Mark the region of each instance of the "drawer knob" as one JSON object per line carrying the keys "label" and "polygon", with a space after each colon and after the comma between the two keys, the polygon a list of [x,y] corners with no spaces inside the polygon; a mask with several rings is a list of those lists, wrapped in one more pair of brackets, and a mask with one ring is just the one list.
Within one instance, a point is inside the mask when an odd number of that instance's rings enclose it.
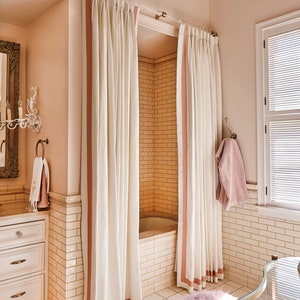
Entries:
{"label": "drawer knob", "polygon": [[17,236],[20,237],[23,235],[22,232],[18,230],[16,233]]}
{"label": "drawer knob", "polygon": [[9,297],[12,299],[18,298],[21,297],[27,293],[24,291],[23,292],[17,293]]}
{"label": "drawer knob", "polygon": [[17,260],[10,263],[12,265],[16,265],[26,262],[26,259],[19,259],[21,260]]}

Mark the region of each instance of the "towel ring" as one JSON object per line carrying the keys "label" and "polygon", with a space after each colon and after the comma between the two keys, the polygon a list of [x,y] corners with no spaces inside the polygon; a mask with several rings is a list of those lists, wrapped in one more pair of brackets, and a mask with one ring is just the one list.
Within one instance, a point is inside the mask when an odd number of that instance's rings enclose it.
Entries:
{"label": "towel ring", "polygon": [[48,138],[44,139],[46,140],[39,139],[37,143],[36,144],[36,157],[38,157],[38,147],[40,143],[42,146],[42,159],[44,159],[45,151],[44,143],[48,144],[49,142]]}

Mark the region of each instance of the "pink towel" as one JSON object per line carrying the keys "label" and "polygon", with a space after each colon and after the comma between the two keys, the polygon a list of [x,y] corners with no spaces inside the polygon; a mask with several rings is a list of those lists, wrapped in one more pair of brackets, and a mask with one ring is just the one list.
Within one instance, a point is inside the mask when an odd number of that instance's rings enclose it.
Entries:
{"label": "pink towel", "polygon": [[247,198],[247,191],[245,174],[243,161],[241,153],[238,144],[236,140],[232,138],[225,138],[221,143],[218,150],[216,154],[217,165],[218,165],[219,178],[216,195],[218,200],[222,203],[224,209],[228,210],[230,206],[232,206],[246,202]]}
{"label": "pink towel", "polygon": [[231,295],[220,290],[210,290],[206,291],[203,291],[194,293],[185,297],[184,296],[184,300],[236,300],[237,298]]}
{"label": "pink towel", "polygon": [[39,198],[38,204],[37,205],[38,209],[45,209],[49,208],[48,196],[49,190],[49,171],[48,164],[46,168],[45,165],[45,163],[47,163],[44,159],[44,166],[42,171],[41,184]]}

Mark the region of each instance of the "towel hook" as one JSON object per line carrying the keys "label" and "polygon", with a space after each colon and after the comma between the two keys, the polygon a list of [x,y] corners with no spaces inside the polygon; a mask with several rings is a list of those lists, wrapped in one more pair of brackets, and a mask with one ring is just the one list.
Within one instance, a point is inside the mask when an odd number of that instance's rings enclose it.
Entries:
{"label": "towel hook", "polygon": [[38,147],[40,143],[42,146],[42,159],[44,159],[45,150],[44,143],[48,144],[49,142],[48,138],[44,139],[46,140],[39,139],[36,144],[36,155],[38,158]]}
{"label": "towel hook", "polygon": [[229,127],[227,123],[228,121],[228,117],[225,117],[226,127],[227,129],[230,133],[230,138],[236,139],[237,138],[237,134],[232,132],[232,131]]}

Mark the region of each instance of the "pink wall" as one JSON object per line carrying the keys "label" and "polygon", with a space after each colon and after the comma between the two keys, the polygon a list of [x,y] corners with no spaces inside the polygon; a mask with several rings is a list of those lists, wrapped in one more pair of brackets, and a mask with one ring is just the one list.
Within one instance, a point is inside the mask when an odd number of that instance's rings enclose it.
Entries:
{"label": "pink wall", "polygon": [[4,23],[0,23],[0,39],[21,43],[20,88],[20,94],[23,100],[23,107],[25,107],[25,99],[32,95],[28,89],[32,86],[38,86],[38,108],[42,121],[42,127],[40,133],[34,133],[29,129],[19,131],[19,160],[20,176],[15,179],[1,179],[1,185],[25,184],[30,185],[31,181],[33,160],[35,156],[35,146],[38,139],[48,138],[50,142],[46,147],[46,157],[50,166],[51,178],[51,191],[66,195],[76,195],[80,194],[81,106],[81,0],[60,0],[45,12],[29,26],[25,28]]}
{"label": "pink wall", "polygon": [[82,68],[82,35],[83,37],[82,28],[82,20],[81,22],[82,14],[82,0],[69,0],[68,17],[68,147],[67,151],[68,155],[67,195],[77,195],[81,193],[81,168],[80,164],[81,160],[81,132],[82,126],[81,119],[82,97],[84,88],[82,82],[84,75],[84,71]]}
{"label": "pink wall", "polygon": [[[70,30],[69,21],[71,16],[70,9],[71,1],[62,0],[52,7],[28,28],[28,39],[26,43],[26,29],[2,23],[0,29],[0,38],[20,41],[25,47],[21,47],[21,58],[24,62],[26,44],[28,45],[27,61],[27,82],[25,90],[25,64],[21,64],[21,93],[23,100],[28,94],[28,88],[32,85],[37,85],[39,89],[39,108],[43,123],[40,134],[33,134],[30,130],[26,130],[26,152],[24,145],[25,141],[24,131],[20,131],[20,178],[7,180],[1,180],[1,184],[30,183],[35,145],[38,138],[49,138],[50,142],[46,149],[46,153],[51,169],[52,180],[51,189],[56,192],[66,194],[73,194],[79,191],[79,156],[78,145],[80,138],[76,133],[74,125],[80,121],[80,112],[76,103],[75,116],[71,113],[73,104],[70,94],[73,90],[69,82],[69,75],[72,70],[69,63],[71,47]],[[256,105],[255,82],[255,23],[284,14],[300,8],[299,2],[294,0],[279,1],[269,0],[229,0],[225,2],[221,0],[202,1],[196,4],[190,5],[180,14],[169,3],[138,0],[139,3],[156,8],[160,6],[170,10],[169,14],[174,16],[179,15],[184,16],[190,13],[191,9],[199,11],[198,21],[204,23],[209,20],[212,28],[218,32],[220,39],[220,50],[222,69],[223,101],[223,119],[228,116],[230,127],[237,133],[245,163],[247,182],[252,183],[257,183],[256,156]],[[224,134],[229,135],[225,129]],[[77,149],[76,153],[71,149]],[[76,175],[74,181],[72,175]],[[68,153],[72,153],[71,158]]]}
{"label": "pink wall", "polygon": [[[5,23],[0,22],[0,38],[1,40],[19,43],[21,47],[20,54],[20,95],[23,101],[23,108],[25,102],[26,68],[26,29],[22,27],[12,25]],[[19,132],[19,150],[18,148],[19,156],[19,177],[10,179],[1,179],[1,185],[6,185],[23,184],[25,180],[25,131],[21,129]]]}
{"label": "pink wall", "polygon": [[68,155],[68,0],[62,0],[53,6],[42,15],[32,24],[28,27],[27,74],[27,91],[32,86],[38,86],[38,105],[39,113],[42,119],[42,127],[40,133],[36,134],[29,130],[26,131],[26,184],[30,185],[31,181],[33,160],[35,156],[35,146],[38,139],[49,138],[49,144],[45,146],[46,151],[45,155],[49,164],[51,175],[50,191],[67,195]]}
{"label": "pink wall", "polygon": [[[229,119],[229,124],[232,130],[238,134],[238,139],[244,159],[246,172],[246,178],[249,183],[257,183],[256,154],[256,109],[255,40],[255,24],[265,20],[279,16],[300,8],[300,1],[290,0],[281,1],[277,0],[210,0],[210,22],[214,30],[218,32],[220,52],[222,77],[223,99],[223,122],[226,115]],[[224,128],[224,134],[228,136],[228,132]]]}

